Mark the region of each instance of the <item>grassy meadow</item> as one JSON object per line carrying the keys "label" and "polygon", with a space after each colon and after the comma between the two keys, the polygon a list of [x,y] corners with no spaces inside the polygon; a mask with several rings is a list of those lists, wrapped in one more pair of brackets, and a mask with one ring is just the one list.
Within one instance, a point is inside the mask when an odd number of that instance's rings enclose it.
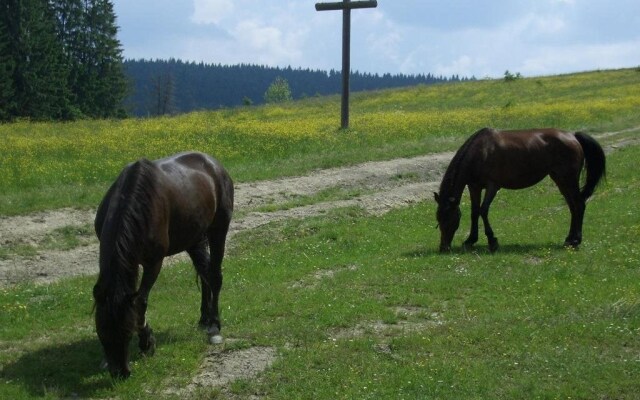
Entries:
{"label": "grassy meadow", "polygon": [[213,112],[198,112],[172,117],[115,121],[83,121],[61,124],[23,122],[0,126],[0,137],[4,140],[0,150],[0,215],[18,214],[47,208],[68,206],[95,207],[101,196],[125,164],[140,157],[159,158],[183,150],[199,150],[213,155],[222,161],[237,182],[242,182],[303,173],[313,169],[456,149],[466,136],[485,126],[507,129],[550,126],[571,130],[585,130],[592,132],[640,125],[640,72],[637,68],[511,81],[492,80],[353,94],[351,108],[351,130],[344,132],[339,129],[339,97],[315,98],[283,105],[239,108]]}
{"label": "grassy meadow", "polygon": [[[95,278],[75,278],[48,285],[25,285],[0,289],[0,399],[115,398],[127,399],[198,398],[349,399],[637,399],[640,392],[640,212],[638,208],[640,145],[619,147],[608,155],[608,177],[587,206],[583,243],[579,251],[562,248],[570,215],[558,191],[549,180],[527,190],[500,192],[493,205],[491,219],[502,248],[490,255],[483,237],[473,252],[458,250],[468,230],[468,198],[462,198],[463,221],[450,254],[439,255],[434,203],[426,201],[374,217],[357,207],[334,210],[321,217],[273,223],[237,234],[224,262],[225,281],[221,296],[223,333],[227,338],[225,352],[264,346],[276,349],[277,359],[258,379],[237,380],[224,390],[203,387],[189,393],[176,393],[193,379],[209,346],[196,326],[200,298],[192,268],[187,262],[164,270],[150,296],[148,318],[159,342],[155,357],[140,358],[133,349],[133,373],[129,381],[112,381],[99,366],[101,351],[93,326],[91,289]],[[351,130],[339,131],[339,98],[316,98],[285,105],[206,112],[160,119],[39,124],[23,122],[0,126],[4,144],[0,149],[0,216],[65,206],[94,207],[107,186],[126,162],[141,156],[153,158],[190,148],[216,154],[239,182],[290,175],[318,168],[455,149],[472,132],[484,126],[507,128],[553,126],[596,133],[640,126],[640,71],[631,69],[519,80],[514,82],[484,81],[357,94],[353,96]],[[635,140],[639,129],[625,134]]]}

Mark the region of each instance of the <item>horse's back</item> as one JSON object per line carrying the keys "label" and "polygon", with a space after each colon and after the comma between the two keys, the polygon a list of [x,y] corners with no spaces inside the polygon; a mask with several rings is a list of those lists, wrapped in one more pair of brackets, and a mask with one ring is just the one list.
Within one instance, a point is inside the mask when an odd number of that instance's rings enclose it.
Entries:
{"label": "horse's back", "polygon": [[548,146],[557,143],[561,143],[568,144],[576,141],[573,133],[554,128],[541,128],[539,129],[513,130],[491,130],[492,135],[494,140],[501,142],[504,146],[510,146],[527,148],[532,151],[536,151],[537,148]]}
{"label": "horse's back", "polygon": [[497,131],[503,142],[507,151],[514,151],[519,157],[523,157],[537,163],[548,164],[550,169],[559,164],[564,166],[569,162],[573,163],[577,168],[581,164],[583,157],[582,147],[576,138],[574,132],[569,132],[554,128],[543,128],[541,129],[517,130]]}
{"label": "horse's back", "polygon": [[154,161],[163,173],[169,175],[173,174],[184,177],[189,177],[197,173],[203,173],[214,179],[227,174],[223,167],[216,159],[204,153],[198,152],[183,152],[161,159]]}
{"label": "horse's back", "polygon": [[216,218],[229,218],[233,209],[233,183],[227,172],[217,160],[207,154],[196,152],[188,152],[175,155],[155,162],[161,174],[161,181],[164,187],[164,198],[168,209],[170,222],[169,231],[171,246],[175,251],[179,251],[184,238],[191,236],[191,233],[203,235],[212,227]]}
{"label": "horse's back", "polygon": [[[233,183],[229,175],[222,165],[214,158],[204,153],[198,152],[184,152],[154,162],[162,174],[166,185],[183,197],[190,197],[196,204],[201,203],[215,203],[217,207],[233,207]],[[214,199],[208,198],[209,193]]]}
{"label": "horse's back", "polygon": [[581,146],[572,133],[553,128],[513,130],[504,130],[488,129],[475,143],[475,161],[473,170],[479,183],[492,182],[498,186],[513,189],[518,189],[533,186],[549,174],[561,174],[568,170],[578,173],[582,165],[583,155]]}

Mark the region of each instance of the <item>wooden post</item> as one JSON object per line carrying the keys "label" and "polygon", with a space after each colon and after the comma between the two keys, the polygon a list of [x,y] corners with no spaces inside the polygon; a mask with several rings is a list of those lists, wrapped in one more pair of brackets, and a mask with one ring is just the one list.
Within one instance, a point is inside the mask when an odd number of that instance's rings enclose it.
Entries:
{"label": "wooden post", "polygon": [[368,8],[373,8],[377,7],[377,0],[369,1],[357,1],[343,0],[342,2],[326,3],[317,3],[315,7],[317,11],[338,10],[343,10],[343,24],[342,47],[342,89],[341,112],[341,128],[346,129],[349,127],[349,91],[350,85],[349,81],[350,75],[350,41],[351,21],[351,9]]}

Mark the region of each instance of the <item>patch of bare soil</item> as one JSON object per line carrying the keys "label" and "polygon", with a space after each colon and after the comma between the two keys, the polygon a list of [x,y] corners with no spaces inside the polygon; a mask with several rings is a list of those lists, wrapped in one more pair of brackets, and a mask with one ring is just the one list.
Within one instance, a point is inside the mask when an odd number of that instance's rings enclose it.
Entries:
{"label": "patch of bare soil", "polygon": [[405,333],[422,332],[429,330],[431,328],[444,324],[441,318],[440,314],[432,312],[423,308],[415,307],[408,308],[404,307],[397,307],[395,311],[397,316],[400,318],[396,323],[386,323],[382,321],[364,321],[359,323],[352,327],[335,330],[329,335],[329,339],[334,341],[354,339],[369,334],[376,336],[378,339],[383,341],[387,338],[401,336]]}
{"label": "patch of bare soil", "polygon": [[[167,394],[178,395],[182,398],[188,398],[202,389],[218,388],[229,397],[233,398],[232,394],[228,393],[229,384],[240,379],[255,379],[275,361],[277,356],[276,349],[269,347],[253,347],[241,350],[227,351],[218,346],[210,348],[197,374],[185,388],[171,388],[166,391]],[[256,395],[252,398],[261,398]]]}

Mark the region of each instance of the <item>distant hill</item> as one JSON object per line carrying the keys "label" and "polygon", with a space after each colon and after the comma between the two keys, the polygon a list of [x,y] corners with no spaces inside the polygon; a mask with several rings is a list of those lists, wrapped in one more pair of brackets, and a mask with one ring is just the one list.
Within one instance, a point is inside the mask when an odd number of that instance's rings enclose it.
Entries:
{"label": "distant hill", "polygon": [[[293,99],[319,95],[338,94],[341,90],[341,71],[328,71],[305,69],[279,68],[245,64],[233,65],[222,65],[188,62],[172,59],[168,60],[125,60],[124,70],[131,83],[131,91],[125,103],[129,113],[138,116],[145,116],[182,113],[196,110],[213,109],[243,105],[264,103],[264,94],[276,77],[281,77],[288,81]],[[351,91],[358,91],[468,80],[474,80],[457,76],[447,77],[430,75],[378,74],[361,73],[356,71],[352,73],[350,83]]]}

